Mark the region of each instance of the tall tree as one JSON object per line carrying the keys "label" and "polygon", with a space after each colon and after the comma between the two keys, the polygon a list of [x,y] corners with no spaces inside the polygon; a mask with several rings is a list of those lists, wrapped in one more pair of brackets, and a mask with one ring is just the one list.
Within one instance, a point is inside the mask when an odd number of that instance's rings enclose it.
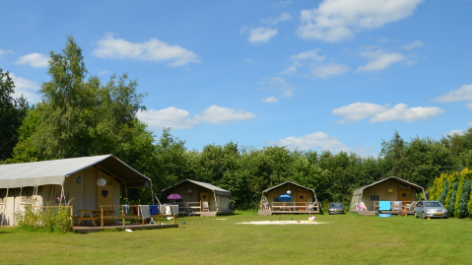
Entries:
{"label": "tall tree", "polygon": [[18,141],[18,136],[19,134],[18,129],[27,113],[28,105],[27,101],[22,96],[18,99],[13,99],[15,85],[8,71],[4,73],[2,68],[0,68],[0,161],[4,160],[11,157],[14,148]]}

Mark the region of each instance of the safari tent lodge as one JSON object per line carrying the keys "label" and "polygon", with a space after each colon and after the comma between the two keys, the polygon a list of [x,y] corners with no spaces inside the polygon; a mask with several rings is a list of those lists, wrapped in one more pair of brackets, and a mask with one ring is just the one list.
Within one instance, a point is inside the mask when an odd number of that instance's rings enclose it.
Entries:
{"label": "safari tent lodge", "polygon": [[[47,208],[67,207],[70,211],[70,219],[74,230],[90,229],[87,225],[99,230],[113,227],[119,229],[125,229],[126,220],[134,220],[142,226],[146,223],[142,220],[152,211],[145,212],[151,206],[125,205],[120,205],[120,194],[126,199],[128,188],[152,188],[151,180],[113,155],[96,156],[64,159],[25,163],[0,165],[0,226],[15,226],[15,215],[25,211],[25,207],[30,206],[35,210]],[[152,216],[157,218],[165,217],[159,213]]]}
{"label": "safari tent lodge", "polygon": [[287,181],[278,185],[263,191],[259,206],[258,214],[262,215],[304,213],[320,213],[320,207],[314,190],[290,181]]}
{"label": "safari tent lodge", "polygon": [[179,205],[180,214],[192,213],[193,214],[203,216],[214,216],[222,214],[228,214],[234,212],[234,208],[231,201],[231,192],[211,184],[193,180],[187,179],[166,188],[161,191],[161,201]]}
{"label": "safari tent lodge", "polygon": [[397,214],[404,211],[407,214],[414,214],[414,206],[417,203],[416,194],[424,193],[424,188],[420,186],[394,176],[392,176],[355,190],[352,197],[350,207],[350,212],[358,213],[360,215],[374,215],[380,212],[385,213]]}

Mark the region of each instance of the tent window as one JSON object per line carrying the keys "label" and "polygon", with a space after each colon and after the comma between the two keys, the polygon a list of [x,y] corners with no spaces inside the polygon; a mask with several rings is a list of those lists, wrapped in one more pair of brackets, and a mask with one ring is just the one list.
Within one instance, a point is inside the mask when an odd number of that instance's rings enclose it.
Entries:
{"label": "tent window", "polygon": [[370,200],[373,201],[379,201],[379,195],[370,195]]}

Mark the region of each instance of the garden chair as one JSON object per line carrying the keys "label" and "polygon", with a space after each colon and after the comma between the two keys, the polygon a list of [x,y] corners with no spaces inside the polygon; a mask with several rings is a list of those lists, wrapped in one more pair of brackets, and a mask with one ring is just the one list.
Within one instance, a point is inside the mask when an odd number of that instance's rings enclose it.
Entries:
{"label": "garden chair", "polygon": [[416,202],[411,202],[410,204],[406,204],[403,206],[405,210],[412,211],[412,209],[414,209]]}
{"label": "garden chair", "polygon": [[202,210],[204,213],[205,211],[209,212],[209,204],[206,200],[205,202],[204,200]]}

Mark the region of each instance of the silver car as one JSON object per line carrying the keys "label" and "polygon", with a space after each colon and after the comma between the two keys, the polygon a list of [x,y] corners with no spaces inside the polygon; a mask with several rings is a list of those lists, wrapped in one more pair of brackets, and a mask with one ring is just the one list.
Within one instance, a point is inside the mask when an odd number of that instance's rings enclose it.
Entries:
{"label": "silver car", "polygon": [[334,214],[344,214],[344,208],[343,204],[338,202],[334,202],[329,205],[328,210],[329,215]]}
{"label": "silver car", "polygon": [[415,218],[417,218],[421,215],[424,220],[428,217],[448,218],[448,214],[447,210],[440,202],[436,201],[421,201],[416,204],[414,214]]}

